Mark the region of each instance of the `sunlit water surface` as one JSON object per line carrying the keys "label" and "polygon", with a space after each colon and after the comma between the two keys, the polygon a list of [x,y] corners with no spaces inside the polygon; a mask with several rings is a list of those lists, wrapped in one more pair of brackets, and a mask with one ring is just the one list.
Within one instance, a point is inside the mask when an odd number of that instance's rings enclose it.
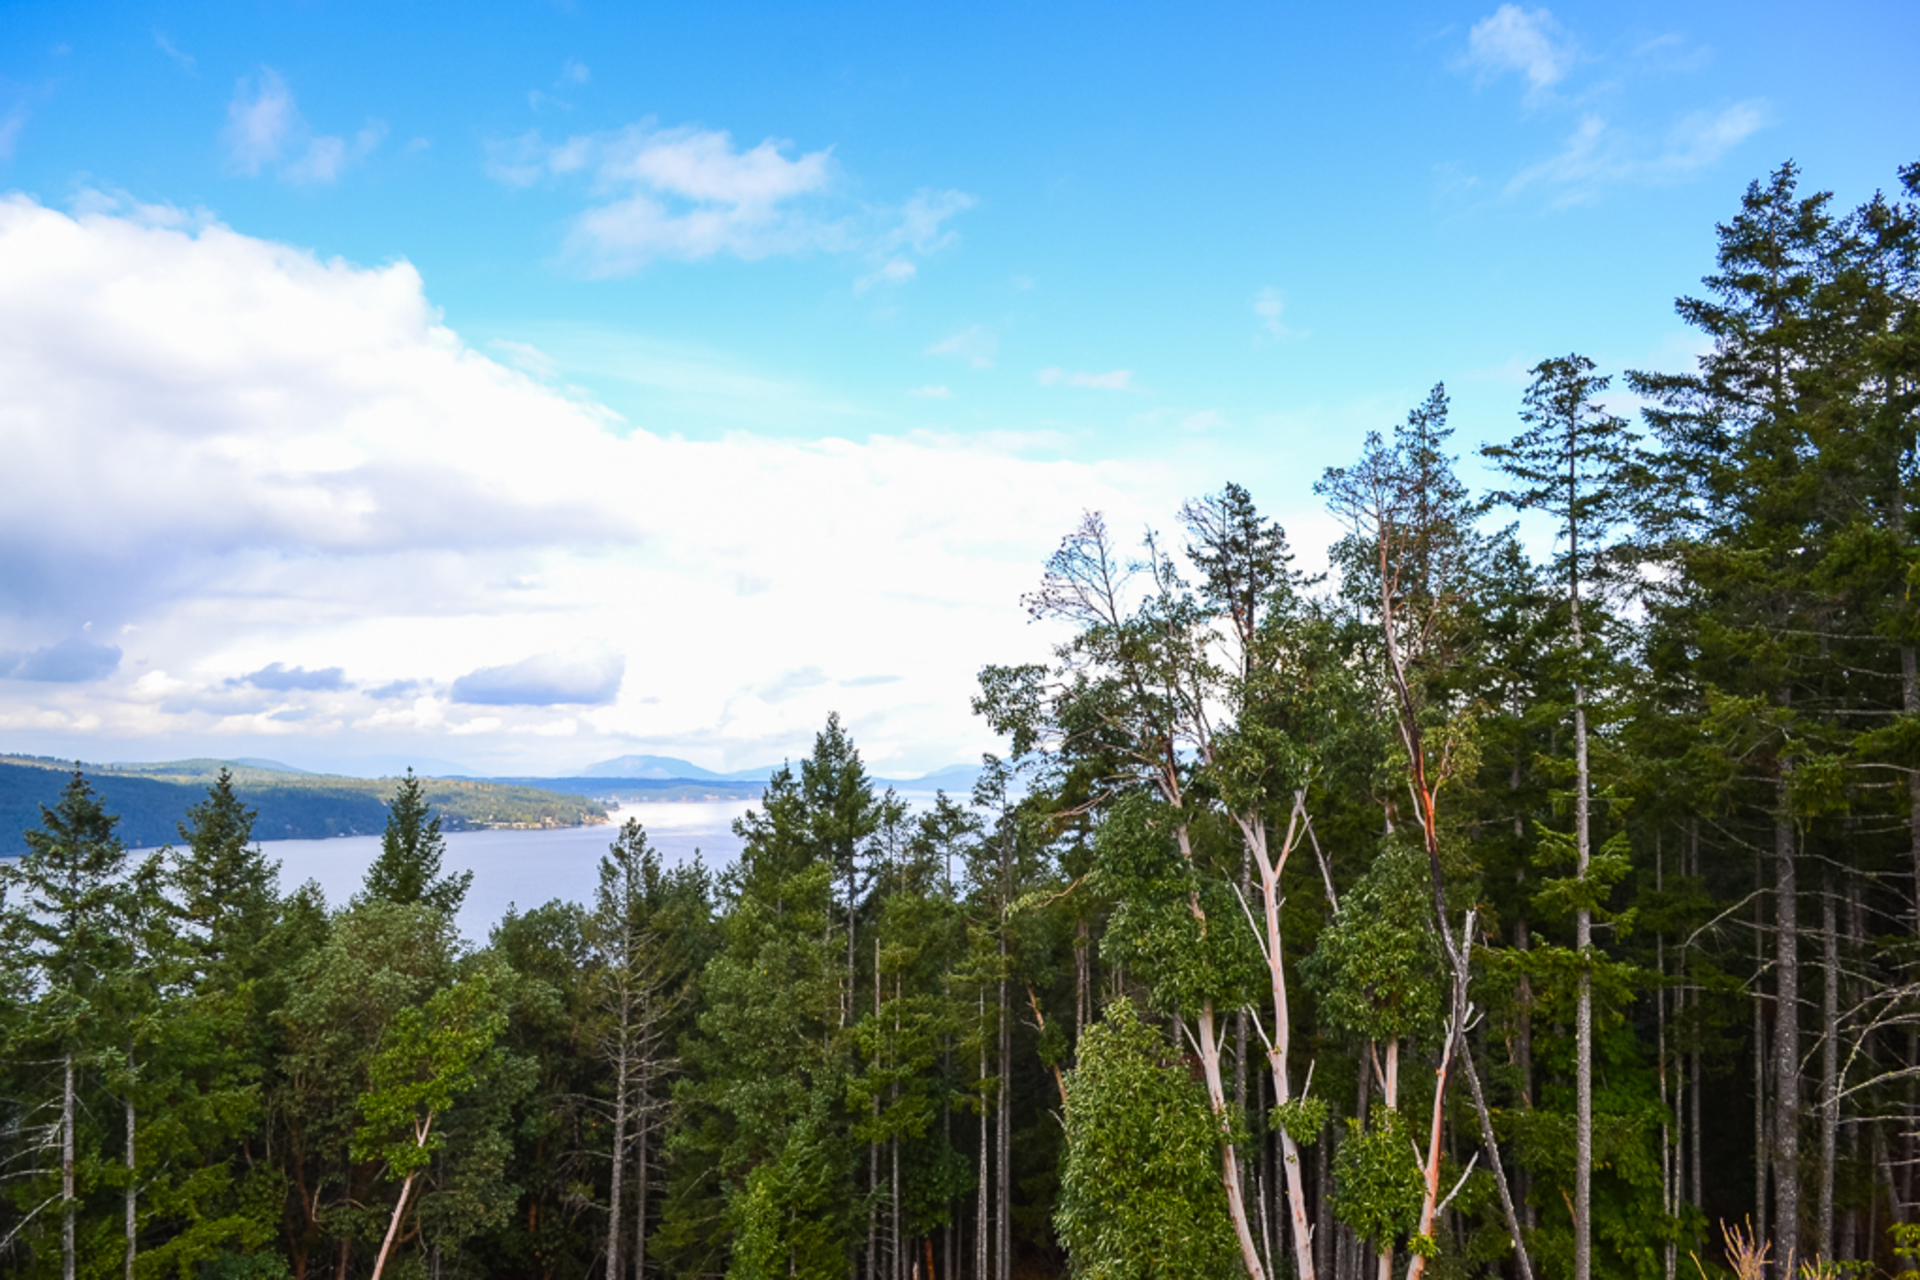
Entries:
{"label": "sunlit water surface", "polygon": [[[511,905],[523,910],[557,899],[588,903],[597,884],[599,862],[625,820],[638,818],[667,867],[691,861],[697,853],[711,872],[725,867],[737,857],[741,843],[731,830],[733,821],[754,805],[750,801],[632,804],[611,812],[611,824],[543,830],[490,830],[447,833],[444,872],[473,871],[472,885],[458,917],[459,930],[471,941],[481,942]],[[310,879],[319,883],[330,905],[341,906],[359,889],[366,871],[380,851],[378,835],[327,839],[263,841],[261,847],[270,859],[279,860],[281,888],[290,890]]]}

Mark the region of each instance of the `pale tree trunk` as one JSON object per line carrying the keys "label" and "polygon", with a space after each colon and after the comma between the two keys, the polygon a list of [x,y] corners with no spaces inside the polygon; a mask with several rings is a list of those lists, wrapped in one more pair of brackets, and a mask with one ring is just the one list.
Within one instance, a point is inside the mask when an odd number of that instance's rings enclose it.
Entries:
{"label": "pale tree trunk", "polygon": [[63,1210],[63,1280],[76,1280],[77,1263],[75,1181],[75,1065],[73,1052],[65,1053],[62,1101],[62,1188]]}
{"label": "pale tree trunk", "polygon": [[1754,955],[1755,969],[1752,1020],[1752,1037],[1754,1048],[1755,1215],[1757,1239],[1768,1239],[1770,1144],[1768,1135],[1770,1111],[1767,1105],[1767,1050],[1764,1015],[1764,922],[1761,901],[1764,890],[1761,862],[1757,854],[1754,861]]}
{"label": "pale tree trunk", "polygon": [[[1591,1280],[1591,1235],[1592,1117],[1593,1095],[1592,1041],[1593,1031],[1592,988],[1592,914],[1583,896],[1576,913],[1576,948],[1579,963],[1576,1014],[1576,1116],[1574,1188],[1574,1280]],[[1588,739],[1583,679],[1574,684],[1574,725],[1576,772],[1574,806],[1577,881],[1584,887],[1589,875],[1591,855]],[[1572,639],[1577,653],[1584,653],[1577,580],[1572,593]]]}
{"label": "pale tree trunk", "polygon": [[990,1210],[989,1110],[987,1054],[985,1037],[984,990],[982,986],[979,995],[978,1015],[982,1034],[979,1060],[980,1106],[978,1130],[977,1191],[974,1280],[988,1280],[990,1263],[989,1234],[991,1221]]}
{"label": "pale tree trunk", "polygon": [[[1382,1104],[1390,1111],[1398,1112],[1398,1074],[1399,1038],[1395,1037],[1387,1042],[1382,1072]],[[1394,1254],[1393,1242],[1390,1238],[1378,1242],[1380,1246],[1377,1258],[1376,1280],[1392,1280],[1392,1270]]]}
{"label": "pale tree trunk", "polygon": [[1834,1259],[1835,1167],[1837,1156],[1840,1103],[1838,1078],[1839,962],[1836,911],[1831,874],[1823,877],[1822,908],[1823,977],[1820,1108],[1821,1169],[1815,1257],[1821,1260]]}
{"label": "pale tree trunk", "polygon": [[[1442,943],[1454,965],[1451,1009],[1436,1073],[1427,1152],[1423,1172],[1425,1188],[1421,1213],[1417,1230],[1420,1235],[1431,1239],[1440,1202],[1440,1182],[1446,1094],[1455,1053],[1466,1055],[1466,1028],[1471,1012],[1467,997],[1467,976],[1462,958],[1472,927],[1473,912],[1469,911],[1461,927],[1462,949],[1457,950],[1446,933],[1447,927],[1444,915],[1439,920]],[[1424,1254],[1416,1253],[1409,1264],[1405,1280],[1421,1280],[1428,1260]]]}
{"label": "pale tree trunk", "polygon": [[[1676,1163],[1677,1148],[1669,1116],[1673,1114],[1669,1084],[1668,1023],[1669,1004],[1666,983],[1665,942],[1664,932],[1656,934],[1656,1032],[1659,1094],[1661,1103],[1661,1169],[1663,1214],[1670,1218],[1676,1214],[1675,1191],[1678,1174]],[[1663,1280],[1674,1280],[1676,1265],[1676,1242],[1670,1239],[1663,1246]],[[1656,831],[1656,892],[1664,894],[1664,847],[1662,834]]]}
{"label": "pale tree trunk", "polygon": [[651,1111],[643,1109],[637,1137],[636,1186],[636,1205],[634,1225],[634,1263],[633,1274],[636,1280],[644,1280],[646,1266],[647,1224],[649,1208]]}
{"label": "pale tree trunk", "polygon": [[1799,1119],[1801,1084],[1799,1053],[1797,879],[1797,832],[1787,808],[1785,777],[1780,783],[1780,808],[1775,821],[1776,902],[1776,999],[1774,1061],[1775,1083],[1773,1134],[1776,1256],[1791,1269],[1802,1261],[1799,1248],[1800,1189],[1799,1170]]}
{"label": "pale tree trunk", "polygon": [[[1226,1139],[1228,1108],[1221,1059],[1225,1028],[1216,1030],[1216,1011],[1212,998],[1203,999],[1198,1019],[1198,1036],[1188,1038],[1200,1059],[1210,1106],[1222,1133],[1221,1175],[1232,1224],[1249,1280],[1266,1280],[1244,1201],[1242,1178],[1236,1146]],[[1180,853],[1189,866],[1194,862],[1190,830],[1184,823],[1175,830]],[[1204,932],[1210,925],[1196,892],[1189,891],[1189,911]],[[1179,800],[1177,789],[1170,794],[1176,804]]]}
{"label": "pale tree trunk", "polygon": [[[1915,935],[1920,938],[1920,771],[1907,774]],[[1920,715],[1920,666],[1913,647],[1903,647],[1901,651],[1903,684],[1903,709],[1909,717]],[[1910,1162],[1920,1157],[1916,1144],[1920,1142],[1920,1107],[1916,1106],[1916,1081],[1910,1078],[1907,1085],[1907,1115],[1905,1124]],[[1909,1062],[1920,1062],[1920,1031],[1910,1031],[1908,1039]],[[1904,517],[1900,525],[1901,545],[1906,545]]]}
{"label": "pale tree trunk", "polygon": [[134,1068],[133,1048],[130,1044],[128,1052],[129,1092],[124,1102],[125,1138],[124,1163],[128,1182],[124,1194],[124,1223],[125,1245],[124,1272],[125,1280],[133,1280],[137,1249],[136,1116],[136,1107],[131,1094],[131,1079]]}
{"label": "pale tree trunk", "polygon": [[[1703,1097],[1701,1087],[1701,1056],[1699,1046],[1699,1034],[1696,1027],[1693,1037],[1693,1051],[1689,1056],[1689,1087],[1692,1109],[1689,1143],[1690,1202],[1697,1207],[1703,1203],[1702,1128]],[[1700,876],[1698,819],[1696,815],[1689,820],[1689,876]],[[1699,1001],[1698,989],[1691,982],[1690,958],[1685,961],[1689,978],[1690,1008],[1697,1008]]]}
{"label": "pale tree trunk", "polygon": [[[418,1172],[410,1172],[404,1179],[371,1275],[370,1280],[380,1280],[389,1258],[403,1220],[409,1197]],[[416,1123],[416,1147],[424,1147],[429,1138],[434,1117],[430,1111],[425,1121]]]}
{"label": "pale tree trunk", "polygon": [[[1436,1080],[1432,1138],[1430,1142],[1422,1232],[1426,1232],[1437,1207],[1440,1140],[1453,1037],[1461,1037],[1466,1073],[1473,1089],[1485,1147],[1491,1158],[1523,1278],[1530,1276],[1530,1262],[1499,1157],[1498,1143],[1464,1036],[1469,1010],[1468,996],[1470,973],[1467,959],[1471,945],[1471,914],[1463,927],[1458,947],[1451,940],[1448,926],[1436,800],[1438,782],[1429,776],[1422,729],[1401,651],[1394,605],[1393,578],[1388,569],[1385,530],[1383,525],[1379,542],[1381,623],[1388,679],[1394,696],[1400,736],[1408,758],[1410,787],[1428,860],[1434,925],[1451,965],[1453,1022]],[[1417,1255],[1409,1269],[1408,1280],[1420,1280],[1426,1259]],[[1381,1280],[1387,1280],[1384,1264]]]}
{"label": "pale tree trunk", "polygon": [[1006,972],[1008,951],[1004,924],[1005,912],[1003,907],[1000,944],[1001,974],[998,991],[998,1108],[996,1114],[996,1211],[995,1235],[998,1280],[1012,1280],[1011,1235],[1011,1038],[1012,1024]]}
{"label": "pale tree trunk", "polygon": [[622,1019],[621,1033],[616,1054],[616,1079],[608,1225],[606,1277],[610,1280],[619,1280],[622,1275],[621,1260],[621,1221],[623,1181],[627,1141],[626,1133],[629,1115],[630,1080],[631,1066],[626,1027],[627,1004],[623,998],[621,1011]]}
{"label": "pale tree trunk", "polygon": [[[1229,1211],[1245,1269],[1251,1280],[1265,1280],[1265,1273],[1251,1229],[1242,1193],[1243,1184],[1237,1150],[1233,1143],[1222,1141],[1221,1178],[1227,1194]],[[1221,1051],[1224,1029],[1216,1030],[1216,1012],[1213,1002],[1209,999],[1202,1002],[1197,1022],[1198,1036],[1193,1042],[1200,1055],[1203,1074],[1210,1104],[1216,1119],[1224,1129],[1228,1113],[1221,1062]]]}
{"label": "pale tree trunk", "polygon": [[[1292,1101],[1289,1061],[1291,1027],[1290,1006],[1284,970],[1280,916],[1281,878],[1285,865],[1305,825],[1304,793],[1296,793],[1287,831],[1277,856],[1270,849],[1265,821],[1257,812],[1239,821],[1245,850],[1250,851],[1261,880],[1265,934],[1263,948],[1270,978],[1274,1025],[1268,1053],[1276,1109]],[[1297,1141],[1283,1126],[1278,1132],[1290,1219],[1297,1280],[1316,1280],[1316,1268]],[[1245,1018],[1239,1024],[1240,1050],[1245,1051]]]}

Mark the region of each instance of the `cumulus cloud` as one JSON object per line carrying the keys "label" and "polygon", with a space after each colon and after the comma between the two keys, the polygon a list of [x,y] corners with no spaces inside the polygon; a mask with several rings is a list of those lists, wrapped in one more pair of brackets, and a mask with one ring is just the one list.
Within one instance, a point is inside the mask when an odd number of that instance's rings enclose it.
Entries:
{"label": "cumulus cloud", "polygon": [[1552,191],[1555,205],[1568,205],[1592,201],[1605,186],[1623,183],[1655,184],[1683,179],[1714,164],[1769,122],[1769,112],[1764,100],[1749,100],[1717,110],[1691,113],[1674,122],[1661,137],[1650,138],[1631,130],[1616,129],[1597,113],[1584,116],[1556,153],[1520,171],[1506,186],[1509,196],[1537,186]]}
{"label": "cumulus cloud", "polygon": [[502,706],[607,705],[616,699],[624,673],[624,660],[615,655],[583,660],[549,655],[538,655],[516,663],[479,669],[456,679],[452,686],[452,701],[473,705]]}
{"label": "cumulus cloud", "polygon": [[550,142],[537,131],[489,144],[486,172],[505,185],[525,187],[546,181],[584,182],[595,200],[572,221],[567,248],[594,276],[626,275],[656,260],[698,261],[725,255],[748,261],[811,251],[861,253],[878,265],[859,282],[861,287],[910,280],[917,270],[905,254],[925,256],[950,244],[954,235],[945,223],[975,202],[962,192],[919,191],[897,208],[850,210],[832,198],[841,172],[830,148],[800,152],[788,140],[769,138],[742,150],[729,132],[690,125],[663,127],[649,119],[622,128]]}
{"label": "cumulus cloud", "polygon": [[[38,736],[17,746],[79,755],[260,754],[450,753],[507,774],[545,769],[549,743],[611,755],[650,749],[744,766],[804,750],[829,709],[847,715],[874,765],[907,751],[948,759],[991,746],[967,705],[979,662],[1044,658],[1047,638],[1027,627],[1016,600],[1081,509],[1107,510],[1116,527],[1139,527],[1215,481],[1180,462],[1078,462],[1029,455],[1030,440],[875,433],[871,412],[843,409],[842,426],[770,437],[739,430],[691,439],[628,424],[577,393],[488,357],[446,328],[409,263],[359,268],[183,215],[99,202],[70,215],[17,196],[0,199],[0,447],[19,483],[0,507],[0,608],[17,651],[95,623],[125,654],[90,639],[93,679],[51,686],[0,680],[0,723]],[[807,668],[898,675],[894,684],[782,686],[780,674]],[[329,665],[298,667],[283,655],[318,653]],[[619,652],[626,662],[556,656]]]}
{"label": "cumulus cloud", "polygon": [[240,78],[228,107],[228,120],[222,136],[230,171],[252,177],[270,169],[285,181],[296,184],[331,184],[345,169],[374,151],[385,136],[385,124],[372,120],[349,140],[341,136],[315,134],[299,111],[293,95],[280,73],[264,66],[257,74]]}
{"label": "cumulus cloud", "polygon": [[1530,95],[1537,97],[1564,79],[1574,60],[1574,45],[1547,9],[1528,10],[1509,2],[1471,27],[1468,40],[1466,63],[1484,77],[1517,71],[1527,82]]}
{"label": "cumulus cloud", "polygon": [[100,679],[113,673],[119,667],[123,654],[120,647],[94,644],[80,637],[71,637],[60,642],[24,653],[0,653],[0,675],[13,679],[49,683],[82,683]]}
{"label": "cumulus cloud", "polygon": [[993,366],[998,347],[997,337],[992,331],[980,325],[972,325],[930,345],[925,350],[925,354],[956,357],[964,360],[974,368],[985,369]]}
{"label": "cumulus cloud", "polygon": [[311,670],[298,666],[289,668],[277,661],[244,676],[229,680],[230,685],[246,684],[262,690],[281,691],[303,690],[322,691],[336,691],[346,687],[343,668],[335,667]]}

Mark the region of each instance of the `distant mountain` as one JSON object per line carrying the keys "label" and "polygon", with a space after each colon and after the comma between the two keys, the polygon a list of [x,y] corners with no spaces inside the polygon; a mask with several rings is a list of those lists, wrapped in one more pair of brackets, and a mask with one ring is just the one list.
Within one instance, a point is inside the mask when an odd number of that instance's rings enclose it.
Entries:
{"label": "distant mountain", "polygon": [[267,772],[276,772],[300,775],[313,772],[268,759],[245,757],[236,757],[232,763]]}
{"label": "distant mountain", "polygon": [[[721,773],[709,770],[679,758],[640,754],[623,756],[593,764],[574,777],[537,779],[527,778],[498,779],[523,784],[551,786],[556,789],[611,798],[617,793],[584,785],[597,779],[639,782],[683,782],[749,784],[765,783],[779,767],[772,765]],[[916,778],[872,778],[877,787],[916,792],[943,790],[958,796],[969,793],[980,771],[978,764],[954,764]],[[726,788],[724,794],[736,794],[736,788]]]}
{"label": "distant mountain", "polygon": [[[179,840],[177,828],[190,806],[206,799],[207,783],[224,767],[232,769],[237,796],[258,812],[254,835],[261,840],[376,834],[384,828],[392,781],[295,772],[263,762],[192,760],[153,764],[80,766],[109,812],[119,815],[118,834],[129,848],[152,847]],[[592,797],[549,784],[515,785],[489,780],[423,778],[425,797],[450,831],[485,828],[574,826],[606,821],[605,808]],[[40,806],[55,804],[71,776],[72,762],[0,754],[0,856],[24,852],[23,832],[41,824]]]}
{"label": "distant mountain", "polygon": [[585,768],[575,777],[671,780],[718,780],[748,782],[763,782],[772,776],[777,766],[766,766],[729,772],[716,772],[677,758],[642,754],[627,755],[596,763]]}
{"label": "distant mountain", "polygon": [[762,781],[718,777],[692,778],[622,777],[616,776],[582,777],[503,777],[486,780],[496,785],[532,787],[582,797],[605,804],[730,801],[757,800],[765,789]]}
{"label": "distant mountain", "polygon": [[96,769],[120,775],[177,779],[215,779],[223,768],[237,775],[258,773],[312,776],[310,772],[274,761],[255,758],[237,758],[230,760],[196,758],[184,760],[161,762],[118,762],[88,767],[89,772]]}
{"label": "distant mountain", "polygon": [[920,792],[941,790],[961,799],[969,795],[981,771],[978,764],[955,764],[913,779],[897,779],[875,780],[882,784],[900,790]]}

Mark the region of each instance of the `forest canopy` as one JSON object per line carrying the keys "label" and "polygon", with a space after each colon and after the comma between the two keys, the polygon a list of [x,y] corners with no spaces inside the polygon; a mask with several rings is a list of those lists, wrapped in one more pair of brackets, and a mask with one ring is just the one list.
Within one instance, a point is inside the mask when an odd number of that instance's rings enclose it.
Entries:
{"label": "forest canopy", "polygon": [[[1019,1276],[1549,1280],[1889,1276],[1920,1270],[1920,564],[1908,494],[1920,459],[1920,164],[1902,169],[1897,193],[1842,211],[1787,164],[1747,189],[1698,293],[1676,304],[1707,350],[1685,374],[1603,369],[1581,353],[1543,355],[1510,421],[1459,439],[1443,384],[1316,486],[1341,528],[1324,575],[1302,572],[1284,530],[1235,482],[1195,498],[1139,539],[1081,514],[1021,603],[1063,637],[1049,663],[983,666],[974,707],[1003,742],[971,794],[915,810],[873,782],[838,716],[738,824],[738,862],[667,866],[636,822],[612,838],[592,901],[512,911],[475,947],[451,927],[468,882],[441,869],[448,800],[409,776],[383,807],[383,853],[350,901],[280,887],[256,809],[229,772],[213,777],[168,848],[137,860],[94,780],[75,772],[0,875],[0,1260],[26,1277],[815,1277],[1011,1280]],[[1498,486],[1475,493],[1458,464],[1477,451]],[[1530,552],[1517,521],[1553,534]]]}

